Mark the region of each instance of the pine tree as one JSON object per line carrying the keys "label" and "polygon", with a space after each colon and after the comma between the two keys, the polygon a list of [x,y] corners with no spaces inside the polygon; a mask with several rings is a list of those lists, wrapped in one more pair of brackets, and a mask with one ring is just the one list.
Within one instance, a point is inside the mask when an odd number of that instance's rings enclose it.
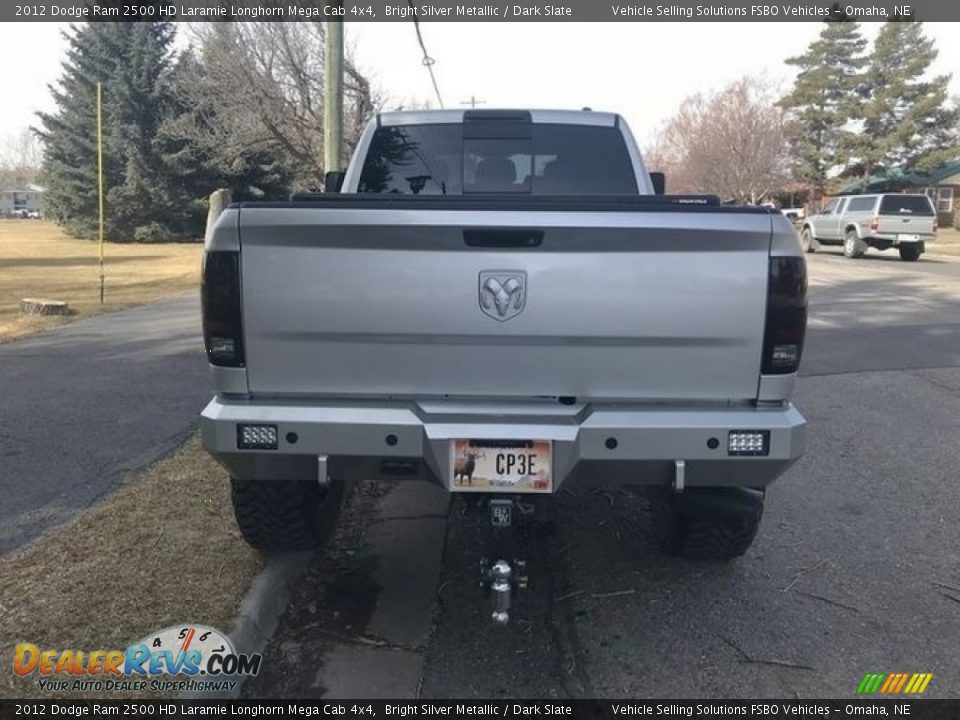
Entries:
{"label": "pine tree", "polygon": [[180,54],[171,73],[171,82],[176,106],[160,130],[160,146],[165,161],[194,199],[187,211],[202,220],[207,214],[206,199],[214,189],[229,188],[235,200],[279,199],[289,196],[293,173],[273,149],[250,143],[221,118],[223,111],[214,98],[223,93],[217,81],[191,48]]}
{"label": "pine tree", "polygon": [[[65,33],[69,46],[59,87],[50,87],[58,111],[54,114],[41,114],[42,129],[37,130],[44,142],[45,211],[71,234],[90,237],[96,228],[97,206],[96,84],[102,70],[98,25],[90,24],[82,26],[71,26],[72,34]],[[108,181],[116,182],[117,174],[113,172],[107,173]]]}
{"label": "pine tree", "polygon": [[58,111],[40,116],[45,147],[46,209],[70,233],[82,236],[94,236],[97,224],[96,86],[102,82],[103,104],[104,177],[107,204],[106,229],[110,240],[149,240],[168,239],[197,233],[196,219],[188,210],[192,199],[166,162],[159,146],[158,129],[175,106],[168,80],[175,25],[162,22],[91,23],[73,28],[59,88],[51,88]]}
{"label": "pine tree", "polygon": [[924,36],[921,22],[900,21],[885,23],[878,32],[860,93],[865,97],[862,107],[863,132],[859,134],[853,147],[859,159],[864,190],[873,172],[898,167],[905,170],[927,170],[956,157],[958,150],[955,128],[958,118],[957,109],[947,107],[949,74],[927,78],[928,69],[938,54],[933,41]]}
{"label": "pine tree", "polygon": [[822,192],[831,167],[845,164],[850,135],[849,122],[857,113],[856,89],[860,70],[865,62],[863,55],[866,45],[858,24],[851,22],[829,22],[803,55],[788,59],[786,63],[799,69],[792,91],[779,102],[788,112],[788,141],[795,161],[793,171],[795,178],[809,184],[815,193]]}

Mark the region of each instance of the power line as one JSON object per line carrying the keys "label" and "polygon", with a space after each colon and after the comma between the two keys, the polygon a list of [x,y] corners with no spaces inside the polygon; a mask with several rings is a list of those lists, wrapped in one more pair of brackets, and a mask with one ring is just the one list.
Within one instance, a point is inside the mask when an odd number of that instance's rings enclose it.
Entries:
{"label": "power line", "polygon": [[433,69],[433,65],[437,62],[428,54],[422,35],[416,13],[416,8],[414,7],[413,0],[408,0],[408,4],[411,9],[413,22],[419,44],[423,52],[423,58],[422,63],[427,69],[429,73],[437,99],[441,109],[444,108],[444,105]]}

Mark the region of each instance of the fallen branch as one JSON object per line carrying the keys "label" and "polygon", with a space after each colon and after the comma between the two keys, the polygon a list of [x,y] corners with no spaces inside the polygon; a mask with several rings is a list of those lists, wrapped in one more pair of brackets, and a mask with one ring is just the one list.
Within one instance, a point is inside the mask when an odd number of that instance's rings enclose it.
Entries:
{"label": "fallen branch", "polygon": [[802,591],[798,591],[798,594],[813,598],[836,606],[854,611],[859,613],[861,610],[854,606],[850,605],[819,595],[812,593]]}
{"label": "fallen branch", "polygon": [[933,584],[938,587],[960,593],[960,588],[944,583],[938,582],[940,581],[935,581]]}
{"label": "fallen branch", "polygon": [[781,660],[749,659],[738,659],[737,662],[747,664],[757,664],[791,668],[794,669],[800,669],[808,671],[816,671],[816,669],[810,666]]}
{"label": "fallen branch", "polygon": [[604,593],[595,593],[590,595],[591,598],[605,598],[629,595],[636,593],[635,589],[628,589],[619,591]]}
{"label": "fallen branch", "polygon": [[782,592],[786,592],[792,588],[803,576],[813,572],[829,562],[829,557],[814,566],[800,571],[789,585],[783,589]]}
{"label": "fallen branch", "polygon": [[783,660],[754,658],[736,644],[731,640],[722,635],[717,636],[742,656],[735,661],[746,664],[755,664],[776,666],[811,671],[816,671],[816,669],[810,666]]}
{"label": "fallen branch", "polygon": [[750,659],[752,657],[738,646],[731,640],[722,635],[717,635],[722,640],[729,646],[737,652],[746,659]]}
{"label": "fallen branch", "polygon": [[161,530],[156,539],[151,545],[151,549],[155,548],[159,543],[163,537],[165,532],[165,525],[161,527]]}
{"label": "fallen branch", "polygon": [[955,602],[960,603],[960,598],[958,598],[954,596],[949,594],[950,593],[941,592],[940,594],[945,597],[954,601]]}
{"label": "fallen branch", "polygon": [[560,601],[576,597],[585,593],[585,590],[576,590],[554,598],[554,601]]}

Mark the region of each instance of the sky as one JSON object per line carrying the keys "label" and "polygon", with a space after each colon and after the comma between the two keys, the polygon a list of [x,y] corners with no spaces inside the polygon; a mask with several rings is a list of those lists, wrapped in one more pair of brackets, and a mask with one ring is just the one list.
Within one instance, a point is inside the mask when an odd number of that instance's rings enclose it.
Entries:
{"label": "sky", "polygon": [[[427,22],[421,24],[426,49],[436,62],[434,67],[445,106],[462,107],[475,97],[479,107],[586,108],[621,112],[642,144],[691,94],[712,92],[745,75],[760,75],[787,90],[794,72],[782,61],[802,52],[823,26],[816,22],[760,23],[657,22],[587,23],[465,23]],[[0,139],[33,124],[35,111],[52,109],[47,85],[57,81],[66,44],[59,35],[66,26],[55,23],[0,23],[0,67],[21,69],[6,75],[0,114]],[[437,105],[412,22],[346,23],[346,44],[356,63],[388,97],[388,107],[430,100]],[[933,71],[953,74],[951,93],[960,96],[960,49],[954,23],[925,23],[925,29],[940,51]],[[863,24],[866,37],[872,38],[880,24]]]}

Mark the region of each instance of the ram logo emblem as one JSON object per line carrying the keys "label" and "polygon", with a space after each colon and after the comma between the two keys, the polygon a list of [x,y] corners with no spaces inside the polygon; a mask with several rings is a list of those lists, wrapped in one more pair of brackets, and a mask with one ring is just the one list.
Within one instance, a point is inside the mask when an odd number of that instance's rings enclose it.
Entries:
{"label": "ram logo emblem", "polygon": [[527,280],[525,271],[506,271],[490,270],[480,272],[479,279],[479,299],[481,310],[487,315],[501,322],[511,319],[524,310],[526,299]]}

